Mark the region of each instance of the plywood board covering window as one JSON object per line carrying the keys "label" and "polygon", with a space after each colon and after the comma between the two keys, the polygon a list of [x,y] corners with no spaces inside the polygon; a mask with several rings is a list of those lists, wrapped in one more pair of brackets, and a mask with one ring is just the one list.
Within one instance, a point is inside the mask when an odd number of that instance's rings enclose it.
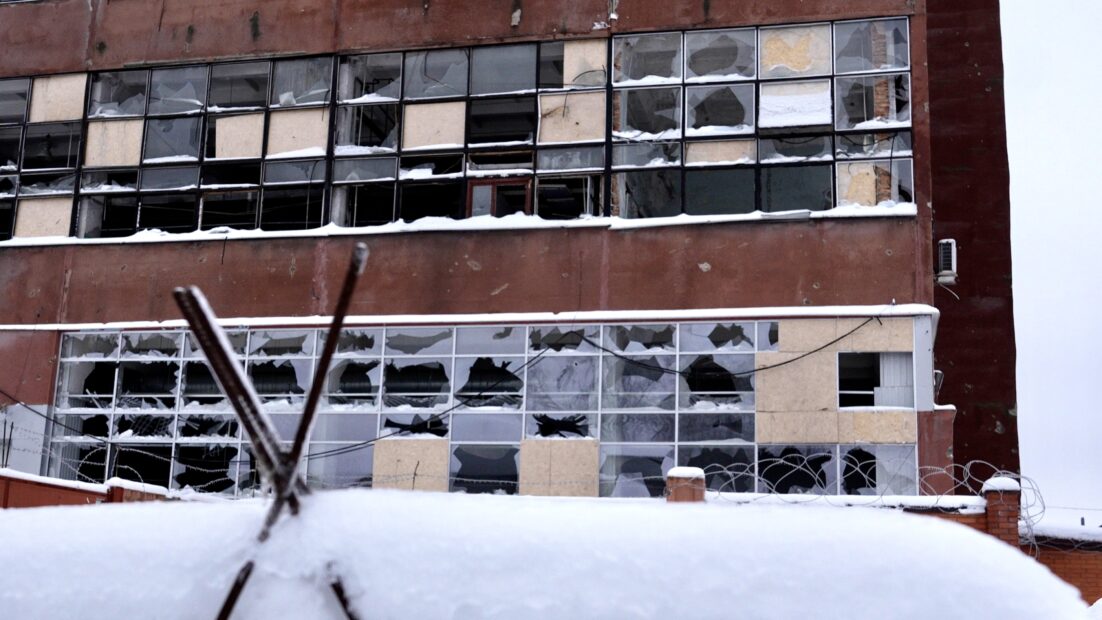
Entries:
{"label": "plywood board covering window", "polygon": [[554,95],[543,95],[540,99],[540,115],[539,141],[541,144],[552,143],[605,140],[605,94],[600,92]]}
{"label": "plywood board covering window", "polygon": [[318,151],[311,154],[318,155],[324,154],[328,137],[328,110],[321,108],[299,110],[282,110],[272,112],[269,119],[268,156],[283,154],[298,153],[302,151]]}
{"label": "plywood board covering window", "polygon": [[71,214],[73,202],[71,197],[26,199],[19,201],[14,237],[68,236],[69,232]]}
{"label": "plywood board covering window", "polygon": [[570,41],[564,42],[563,55],[563,70],[564,86],[568,87],[573,86],[581,87],[586,86],[602,86],[606,78],[606,66],[607,42],[601,38],[597,40]]}
{"label": "plywood board covering window", "polygon": [[757,148],[756,141],[752,139],[746,140],[731,140],[696,142],[687,143],[685,164],[689,165],[696,164],[722,164],[727,163],[732,164],[755,163],[757,156]]}
{"label": "plywood board covering window", "polygon": [[259,158],[262,154],[263,145],[264,117],[263,113],[219,117],[214,120],[215,126],[215,135],[214,158]]}
{"label": "plywood board covering window", "polygon": [[823,75],[830,74],[832,67],[832,37],[830,25],[816,25],[765,29],[760,30],[760,75],[764,78],[778,78]]}
{"label": "plywood board covering window", "polygon": [[437,146],[460,145],[464,143],[465,113],[465,102],[446,102],[448,103],[415,104],[405,105],[402,140],[405,149]]}
{"label": "plywood board covering window", "polygon": [[136,166],[140,164],[144,122],[140,120],[129,120],[127,121],[111,121],[89,122],[85,156],[85,166],[91,167],[108,166]]}
{"label": "plywood board covering window", "polygon": [[84,107],[84,98],[87,74],[80,73],[36,78],[33,83],[30,122],[40,122],[78,120],[82,118]]}

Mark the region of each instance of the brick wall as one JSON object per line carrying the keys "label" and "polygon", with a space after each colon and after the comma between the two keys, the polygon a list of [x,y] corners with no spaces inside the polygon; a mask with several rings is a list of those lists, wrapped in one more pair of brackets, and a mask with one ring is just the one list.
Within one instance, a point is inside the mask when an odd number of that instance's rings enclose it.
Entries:
{"label": "brick wall", "polygon": [[1060,578],[1078,588],[1082,597],[1089,605],[1102,598],[1102,549],[1086,550],[1041,548],[1039,554],[1036,559],[1047,567]]}

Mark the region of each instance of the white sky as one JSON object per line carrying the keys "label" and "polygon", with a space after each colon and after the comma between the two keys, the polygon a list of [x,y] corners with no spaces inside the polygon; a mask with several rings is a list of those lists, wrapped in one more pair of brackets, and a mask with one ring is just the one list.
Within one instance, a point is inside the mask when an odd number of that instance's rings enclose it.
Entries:
{"label": "white sky", "polygon": [[[1102,404],[1095,396],[1102,387],[1102,364],[1095,349],[1102,348],[1102,275],[1102,201],[1094,191],[1102,177],[1102,162],[1090,151],[1102,145],[1102,32],[1102,3],[1097,0],[1001,0],[1011,180],[1014,295],[1017,348],[1019,427],[1023,473],[1036,479],[1048,506],[1102,509]],[[1084,513],[1090,521],[1102,519],[1102,510]],[[965,262],[959,267],[963,278],[969,277]]]}

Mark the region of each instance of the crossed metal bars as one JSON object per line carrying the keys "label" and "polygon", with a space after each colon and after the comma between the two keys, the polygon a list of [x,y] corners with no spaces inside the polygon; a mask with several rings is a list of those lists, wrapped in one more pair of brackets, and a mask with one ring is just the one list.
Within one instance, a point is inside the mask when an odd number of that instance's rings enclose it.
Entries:
{"label": "crossed metal bars", "polygon": [[[324,380],[357,283],[364,270],[369,254],[366,244],[358,243],[355,247],[322,352],[318,362],[299,424],[290,450],[282,450],[279,436],[270,418],[262,408],[259,397],[240,364],[234,361],[230,343],[203,294],[197,287],[177,288],[174,292],[175,300],[195,335],[220,387],[228,398],[251,442],[256,463],[262,477],[274,491],[274,498],[258,536],[258,543],[263,543],[269,538],[271,530],[286,506],[293,516],[299,513],[301,497],[311,493],[299,470],[302,454],[311,432]],[[242,566],[217,616],[218,620],[228,620],[255,567],[255,561],[251,559]],[[338,574],[330,573],[329,584],[347,619],[358,620],[349,603],[343,583]]]}

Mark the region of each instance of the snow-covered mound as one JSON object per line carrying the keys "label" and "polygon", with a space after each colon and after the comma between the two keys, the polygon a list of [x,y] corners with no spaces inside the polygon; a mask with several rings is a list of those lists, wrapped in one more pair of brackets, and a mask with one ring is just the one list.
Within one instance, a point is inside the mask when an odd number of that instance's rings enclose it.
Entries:
{"label": "snow-covered mound", "polygon": [[[669,504],[648,500],[601,500],[482,496],[351,490],[310,496],[299,518],[283,520],[257,554],[257,568],[238,605],[235,618],[340,618],[340,613],[324,581],[327,567],[342,576],[355,609],[364,618],[695,618],[1002,618],[1087,618],[1087,609],[1075,590],[1020,552],[968,528],[932,518],[874,509],[732,504]],[[220,503],[177,502],[0,511],[0,618],[214,618],[233,576],[252,551],[266,505],[256,500]]]}

